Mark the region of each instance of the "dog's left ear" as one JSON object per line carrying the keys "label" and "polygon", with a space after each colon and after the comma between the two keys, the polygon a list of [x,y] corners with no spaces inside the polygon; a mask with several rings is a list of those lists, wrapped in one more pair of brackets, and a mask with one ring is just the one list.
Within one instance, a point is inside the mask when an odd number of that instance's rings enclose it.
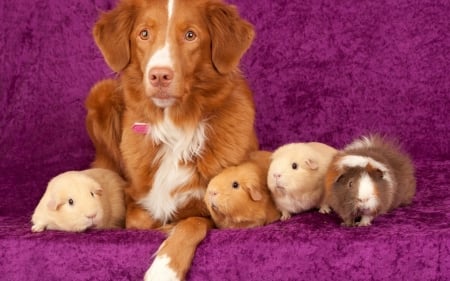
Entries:
{"label": "dog's left ear", "polygon": [[212,42],[212,60],[213,64],[219,73],[224,74],[229,73],[237,67],[241,58],[250,46],[255,35],[253,27],[250,23],[242,19],[239,15],[236,7],[234,6],[221,3],[210,3],[207,8],[208,27]]}

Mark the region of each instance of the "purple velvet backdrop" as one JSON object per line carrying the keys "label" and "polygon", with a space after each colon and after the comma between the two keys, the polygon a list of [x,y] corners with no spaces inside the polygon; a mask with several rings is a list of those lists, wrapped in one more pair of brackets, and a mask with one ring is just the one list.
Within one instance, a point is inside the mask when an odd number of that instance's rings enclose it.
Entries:
{"label": "purple velvet backdrop", "polygon": [[[211,231],[196,253],[188,280],[450,280],[450,153],[449,149],[450,67],[450,1],[343,1],[233,0],[245,18],[255,24],[257,38],[241,64],[254,91],[257,108],[257,130],[262,147],[269,150],[292,141],[322,141],[340,148],[359,135],[371,132],[386,133],[403,141],[405,148],[413,157],[417,168],[418,190],[413,205],[379,217],[370,228],[345,228],[340,226],[338,217],[311,212],[296,216],[290,220],[255,229]],[[115,0],[19,0],[0,2],[0,129],[0,280],[140,280],[164,236],[153,231],[90,231],[80,234],[57,232],[31,233],[29,219],[50,177],[67,170],[87,168],[93,157],[93,148],[85,132],[83,103],[89,89],[98,79],[115,76],[106,66],[91,37],[91,28],[100,10],[107,10],[114,6]]]}

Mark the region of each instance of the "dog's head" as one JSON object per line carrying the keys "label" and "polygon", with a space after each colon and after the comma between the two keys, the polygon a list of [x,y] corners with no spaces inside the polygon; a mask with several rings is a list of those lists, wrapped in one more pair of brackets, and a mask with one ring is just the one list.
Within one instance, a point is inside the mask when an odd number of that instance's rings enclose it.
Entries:
{"label": "dog's head", "polygon": [[143,90],[156,106],[164,108],[169,107],[189,93],[194,81],[209,78],[214,75],[223,76],[236,70],[242,56],[249,47],[254,37],[253,27],[239,16],[235,7],[213,0],[193,0],[189,1],[175,0],[122,0],[115,9],[101,15],[94,28],[94,37],[108,65],[116,72],[132,69],[133,73],[138,73],[132,82],[143,87]]}

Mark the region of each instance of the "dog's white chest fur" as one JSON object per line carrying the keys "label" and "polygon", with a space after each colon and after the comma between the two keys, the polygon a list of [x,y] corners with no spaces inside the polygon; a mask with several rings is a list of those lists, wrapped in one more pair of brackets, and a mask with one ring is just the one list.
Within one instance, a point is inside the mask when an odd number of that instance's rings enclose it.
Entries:
{"label": "dog's white chest fur", "polygon": [[166,110],[164,121],[152,127],[149,132],[149,136],[155,144],[160,144],[161,147],[153,161],[153,165],[159,165],[151,184],[151,189],[147,196],[140,200],[139,203],[152,214],[154,218],[164,223],[169,222],[178,208],[184,205],[189,199],[196,198],[201,199],[204,195],[204,189],[200,187],[193,187],[184,192],[176,192],[177,189],[190,183],[191,179],[195,172],[195,168],[184,165],[190,162],[196,157],[200,156],[206,139],[205,132],[206,125],[201,122],[196,128],[190,129],[183,129],[175,126],[168,116],[168,111]]}

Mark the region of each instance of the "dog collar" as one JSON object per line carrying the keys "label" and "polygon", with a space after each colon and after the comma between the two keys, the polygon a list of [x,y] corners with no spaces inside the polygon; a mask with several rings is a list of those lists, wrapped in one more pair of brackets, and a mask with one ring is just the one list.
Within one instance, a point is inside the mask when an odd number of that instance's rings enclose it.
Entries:
{"label": "dog collar", "polygon": [[136,122],[132,125],[132,129],[135,133],[140,134],[148,134],[150,130],[150,125],[146,123]]}

